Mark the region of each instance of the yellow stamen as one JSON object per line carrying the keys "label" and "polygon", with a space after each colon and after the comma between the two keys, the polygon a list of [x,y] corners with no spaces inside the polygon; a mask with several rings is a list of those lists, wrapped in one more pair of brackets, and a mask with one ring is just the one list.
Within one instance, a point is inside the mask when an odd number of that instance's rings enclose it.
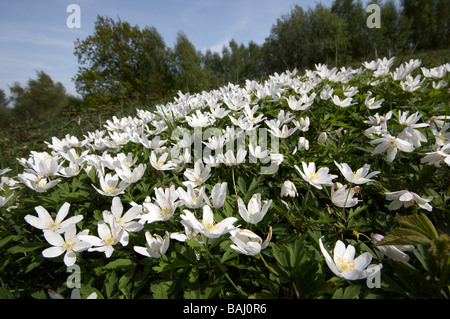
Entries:
{"label": "yellow stamen", "polygon": [[309,174],[309,178],[314,181],[318,180],[319,178],[318,174],[311,172]]}
{"label": "yellow stamen", "polygon": [[354,270],[356,266],[354,262],[343,257],[337,257],[337,266],[340,271],[343,272]]}

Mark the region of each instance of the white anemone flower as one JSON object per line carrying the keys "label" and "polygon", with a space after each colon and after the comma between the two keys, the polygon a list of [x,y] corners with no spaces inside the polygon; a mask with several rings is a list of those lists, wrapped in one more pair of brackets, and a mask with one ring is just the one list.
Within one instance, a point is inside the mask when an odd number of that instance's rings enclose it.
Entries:
{"label": "white anemone flower", "polygon": [[420,74],[415,77],[415,78],[410,75],[407,75],[405,80],[401,82],[400,81],[400,85],[403,90],[403,91],[412,92],[417,90],[421,87],[424,82],[424,80],[421,81],[421,76]]}
{"label": "white anemone flower", "polygon": [[314,100],[315,96],[315,94],[313,94],[310,99],[307,95],[303,95],[302,98],[301,98],[297,100],[295,96],[290,94],[289,98],[284,98],[286,99],[291,110],[297,111],[304,110],[308,109],[312,104]]}
{"label": "white anemone flower", "polygon": [[283,184],[281,188],[281,193],[279,194],[283,197],[296,197],[299,195],[295,186],[290,180],[286,180]]}
{"label": "white anemone flower", "polygon": [[276,137],[285,139],[289,137],[297,131],[298,127],[296,126],[293,128],[287,128],[289,127],[285,124],[280,127],[274,126],[269,129],[269,132]]}
{"label": "white anemone flower", "polygon": [[193,239],[196,240],[202,245],[204,244],[203,239],[201,236],[201,234],[194,230],[184,219],[179,222],[183,225],[185,230],[184,233],[180,232],[172,233],[170,234],[170,238],[182,242],[186,242],[184,241],[189,240]]}
{"label": "white anemone flower", "polygon": [[372,260],[372,254],[365,252],[355,258],[355,248],[351,245],[346,246],[342,241],[338,240],[335,245],[333,253],[333,258],[331,257],[323,245],[321,237],[319,243],[321,251],[329,268],[337,276],[349,280],[358,280],[367,278],[374,275],[382,269],[382,264],[368,266]]}
{"label": "white anemone flower", "polygon": [[205,165],[201,160],[199,160],[194,164],[194,168],[189,168],[185,170],[184,175],[184,176],[189,180],[182,183],[185,185],[190,184],[193,186],[199,186],[206,182],[209,178],[211,174],[211,168],[209,165]]}
{"label": "white anemone flower", "polygon": [[402,191],[388,192],[385,193],[386,199],[392,201],[387,208],[390,210],[398,210],[403,206],[404,208],[408,208],[417,203],[418,206],[428,211],[432,211],[432,206],[428,203],[432,201],[433,197],[426,198],[422,198],[418,195],[416,193],[405,190],[400,190]]}
{"label": "white anemone flower", "polygon": [[303,161],[302,163],[303,172],[297,165],[294,166],[300,174],[304,180],[313,186],[319,189],[322,189],[323,185],[327,186],[331,186],[333,184],[332,180],[339,176],[335,175],[329,174],[329,168],[323,167],[316,171],[316,166],[314,162],[307,164]]}
{"label": "white anemone flower", "polygon": [[48,177],[51,176],[55,175],[61,167],[61,165],[55,157],[52,157],[48,158],[43,158],[41,159],[35,158],[35,162],[33,166],[34,171],[40,175]]}
{"label": "white anemone flower", "polygon": [[382,103],[386,100],[382,99],[376,101],[375,97],[370,98],[370,97],[368,94],[365,100],[365,106],[369,109],[374,110],[372,109],[377,109],[382,107]]}
{"label": "white anemone flower", "polygon": [[335,105],[341,107],[347,107],[355,104],[357,103],[352,103],[352,97],[348,97],[342,100],[337,95],[333,95],[332,100]]}
{"label": "white anemone flower", "polygon": [[145,236],[148,246],[149,247],[137,246],[133,247],[136,252],[147,257],[155,258],[159,258],[166,253],[168,248],[170,244],[170,235],[166,230],[166,235],[164,239],[158,234],[151,235],[149,231],[145,232]]}
{"label": "white anemone flower", "polygon": [[309,130],[310,122],[309,116],[304,118],[303,117],[298,120],[300,121],[295,120],[293,121],[296,126],[300,131],[305,132]]}
{"label": "white anemone flower", "polygon": [[10,201],[14,194],[9,195],[8,197],[4,197],[0,196],[0,208],[2,207]]}
{"label": "white anemone flower", "polygon": [[219,183],[215,184],[211,192],[211,197],[210,199],[213,207],[217,209],[220,209],[224,204],[226,198],[227,184],[226,182],[222,182],[224,183]]}
{"label": "white anemone flower", "polygon": [[173,185],[169,188],[163,188],[161,187],[155,190],[155,194],[156,200],[153,204],[148,197],[143,203],[143,207],[146,212],[142,214],[140,222],[143,223],[152,223],[158,221],[166,221],[170,219],[173,215],[175,211],[182,203],[179,199],[179,193],[175,190],[175,186]]}
{"label": "white anemone flower", "polygon": [[238,198],[238,207],[240,216],[248,223],[255,224],[259,223],[263,219],[272,203],[272,200],[265,201],[261,202],[261,195],[262,194],[258,193],[253,195],[246,208],[244,201],[240,198]]}
{"label": "white anemone flower", "polygon": [[45,232],[44,236],[47,241],[52,247],[47,248],[42,251],[42,255],[46,258],[54,258],[59,256],[65,253],[63,260],[65,265],[69,267],[75,264],[76,260],[76,252],[81,252],[87,250],[92,246],[90,244],[81,240],[79,236],[86,235],[88,234],[89,230],[85,230],[76,235],[76,228],[75,224],[71,224],[64,233],[64,237],[56,232]]}
{"label": "white anemone flower", "polygon": [[426,153],[426,155],[421,159],[421,163],[426,163],[429,165],[433,165],[436,167],[441,167],[441,163],[445,163],[450,166],[450,143],[443,147],[438,151]]}
{"label": "white anemone flower", "polygon": [[118,225],[123,228],[123,233],[120,240],[121,244],[125,247],[128,243],[129,237],[129,232],[137,232],[143,229],[143,225],[135,220],[135,219],[139,218],[142,211],[142,205],[137,205],[133,206],[123,215],[123,206],[119,197],[114,197],[112,201],[111,211],[103,211],[103,218],[106,222],[110,224],[114,221]]}
{"label": "white anemone flower", "polygon": [[98,237],[93,235],[79,235],[80,239],[90,244],[92,246],[87,250],[90,252],[94,251],[103,252],[107,258],[111,257],[112,253],[115,251],[113,246],[120,242],[123,232],[123,228],[112,220],[108,224],[105,220],[100,220],[97,224]]}
{"label": "white anemone flower", "polygon": [[32,215],[26,215],[24,218],[27,223],[36,228],[40,229],[45,232],[47,231],[51,231],[59,233],[63,233],[67,227],[68,227],[72,224],[76,224],[83,219],[83,215],[77,215],[64,220],[67,216],[69,212],[70,203],[65,202],[61,207],[56,215],[54,220],[49,213],[44,207],[40,206],[34,207],[38,215],[37,217]]}
{"label": "white anemone flower", "polygon": [[220,162],[228,166],[235,166],[244,162],[247,152],[244,148],[239,148],[235,157],[233,150],[229,150],[224,154],[219,154],[217,155]]}
{"label": "white anemone flower", "polygon": [[369,143],[374,144],[378,144],[372,153],[373,154],[379,154],[387,150],[387,161],[392,162],[395,158],[399,149],[404,152],[412,152],[414,149],[414,145],[400,138],[395,138],[389,134],[385,134],[384,137],[374,140]]}
{"label": "white anemone flower", "polygon": [[325,132],[321,132],[323,133],[320,133],[317,139],[317,142],[321,144],[325,143],[327,139],[327,133]]}
{"label": "white anemone flower", "polygon": [[192,184],[186,184],[187,190],[186,190],[181,187],[180,187],[176,190],[181,200],[184,205],[191,209],[195,209],[200,208],[203,204],[203,203],[208,201],[207,194],[206,196],[205,190],[205,186],[202,186],[199,190],[198,188],[194,188]]}
{"label": "white anemone flower", "polygon": [[309,142],[306,138],[302,136],[302,137],[299,138],[297,148],[298,146],[298,150],[305,149],[305,150],[309,150]]}
{"label": "white anemone flower", "polygon": [[370,168],[370,164],[365,164],[361,169],[360,167],[357,171],[353,171],[348,164],[344,163],[340,164],[335,161],[334,163],[339,169],[348,182],[359,185],[367,183],[373,181],[371,178],[375,176],[381,172],[377,171],[376,171],[369,173]]}
{"label": "white anemone flower", "polygon": [[95,190],[99,193],[105,196],[116,196],[120,194],[123,194],[125,190],[130,184],[125,181],[120,180],[119,176],[116,174],[113,175],[109,173],[105,174],[104,176],[100,174],[99,178],[100,182],[100,189],[93,185],[92,185]]}
{"label": "white anemone flower", "polygon": [[263,159],[267,157],[269,155],[269,151],[267,149],[263,149],[261,146],[257,145],[255,146],[251,143],[249,143],[249,151],[252,157],[259,159]]}
{"label": "white anemone flower", "polygon": [[209,112],[203,113],[199,110],[196,110],[196,113],[188,116],[186,116],[186,120],[189,125],[193,128],[200,127],[206,127],[214,124],[216,120],[215,119]]}
{"label": "white anemone flower", "polygon": [[270,227],[268,236],[263,242],[260,236],[257,235],[251,231],[246,229],[235,229],[229,232],[231,236],[230,238],[234,244],[230,245],[232,249],[242,254],[249,256],[254,256],[258,254],[265,248],[269,245],[272,235],[272,227]]}
{"label": "white anemone flower", "polygon": [[133,170],[127,165],[126,164],[122,164],[120,168],[116,168],[115,170],[117,174],[121,180],[127,182],[125,183],[132,184],[137,182],[141,179],[145,172],[146,168],[146,164],[142,163],[141,163]]}
{"label": "white anemone flower", "polygon": [[[395,261],[400,262],[405,261],[409,261],[410,257],[405,253],[404,252],[406,251],[410,251],[414,249],[414,245],[381,245],[377,246],[374,246],[379,250],[385,255]],[[384,238],[385,237],[379,234],[374,234],[370,237],[372,238],[372,243],[375,244],[381,242]]]}
{"label": "white anemone flower", "polygon": [[57,174],[64,177],[68,177],[66,178],[77,176],[81,171],[81,167],[78,163],[70,162],[68,167],[62,167]]}
{"label": "white anemone flower", "polygon": [[41,175],[38,175],[34,173],[25,172],[23,173],[18,175],[17,177],[19,181],[20,182],[29,188],[39,193],[43,193],[52,188],[61,181],[61,179],[57,179],[49,180],[48,178]]}
{"label": "white anemone flower", "polygon": [[331,201],[337,206],[342,208],[343,207],[348,208],[356,206],[358,203],[358,199],[354,198],[355,194],[355,190],[353,188],[347,189],[347,185],[341,185],[343,184],[336,182],[338,183],[334,183],[331,189]]}
{"label": "white anemone flower", "polygon": [[186,224],[190,227],[197,233],[203,234],[205,236],[209,238],[217,238],[227,233],[236,228],[233,224],[238,220],[234,217],[229,217],[224,219],[218,223],[214,221],[214,215],[209,205],[205,205],[203,208],[203,216],[202,221],[198,221],[192,212],[188,210],[183,210],[184,214],[179,216],[186,222]]}
{"label": "white anemone flower", "polygon": [[150,162],[153,168],[157,170],[171,170],[175,168],[177,165],[170,160],[167,160],[169,154],[168,152],[164,152],[158,159],[155,151],[152,151],[150,157]]}

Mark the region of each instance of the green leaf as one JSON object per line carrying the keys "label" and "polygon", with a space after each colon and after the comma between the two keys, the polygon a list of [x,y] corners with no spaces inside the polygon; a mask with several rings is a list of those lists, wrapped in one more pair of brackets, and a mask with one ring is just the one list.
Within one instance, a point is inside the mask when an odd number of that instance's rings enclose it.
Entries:
{"label": "green leaf", "polygon": [[170,288],[172,284],[172,281],[164,281],[162,282],[152,283],[150,287],[151,290],[153,294],[154,299],[168,299],[169,297],[168,291]]}
{"label": "green leaf", "polygon": [[118,278],[115,272],[113,271],[109,273],[108,274],[108,275],[104,283],[104,284],[106,291],[106,295],[108,299],[112,299],[114,297],[113,296],[117,295],[117,286]]}
{"label": "green leaf", "polygon": [[30,252],[47,246],[46,244],[37,242],[29,242],[25,243],[22,243],[12,247],[7,250],[7,252],[13,254]]}
{"label": "green leaf", "polygon": [[403,225],[420,233],[429,238],[430,240],[440,238],[433,224],[424,213],[421,213],[417,215],[407,216],[400,216],[395,219]]}
{"label": "green leaf", "polygon": [[134,274],[134,266],[133,268],[127,271],[119,280],[118,284],[118,288],[128,299],[131,297],[130,294],[130,287],[133,284],[129,285],[130,281]]}
{"label": "green leaf", "polygon": [[450,249],[450,238],[449,236],[445,234],[441,234],[441,236],[437,239],[435,239],[431,241],[431,245],[433,253],[433,255],[437,261],[440,267],[442,267],[445,258],[448,254]]}
{"label": "green leaf", "polygon": [[102,267],[103,270],[111,270],[124,269],[128,269],[131,267],[133,267],[133,263],[131,259],[120,258],[115,260],[114,260]]}
{"label": "green leaf", "polygon": [[342,297],[342,299],[355,299],[358,297],[361,287],[362,286],[357,285],[353,285],[346,288]]}
{"label": "green leaf", "polygon": [[13,299],[13,296],[11,292],[5,287],[0,287],[0,299]]}
{"label": "green leaf", "polygon": [[356,210],[351,209],[348,216],[348,220],[349,220],[360,213],[368,207],[366,206],[360,206],[355,209]]}
{"label": "green leaf", "polygon": [[421,233],[411,229],[403,228],[396,228],[387,234],[382,241],[376,244],[377,246],[386,245],[409,245],[426,244],[430,244],[430,239]]}
{"label": "green leaf", "polygon": [[10,235],[5,237],[1,239],[0,240],[0,248],[7,244],[7,243],[15,237],[14,235]]}

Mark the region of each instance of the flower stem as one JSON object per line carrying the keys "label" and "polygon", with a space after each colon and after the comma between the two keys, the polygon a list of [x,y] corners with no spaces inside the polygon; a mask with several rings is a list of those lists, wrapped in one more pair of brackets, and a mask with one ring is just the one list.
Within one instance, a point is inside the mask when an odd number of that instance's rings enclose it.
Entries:
{"label": "flower stem", "polygon": [[234,171],[234,167],[231,168],[232,172],[232,177],[235,193],[237,197],[237,190],[235,180]]}
{"label": "flower stem", "polygon": [[345,220],[345,210],[346,206],[349,196],[350,193],[352,188],[352,183],[350,183],[345,202],[344,203],[341,215],[342,219]]}
{"label": "flower stem", "polygon": [[293,285],[293,288],[297,298],[299,299],[300,297],[300,295],[296,286],[295,282],[294,280],[292,287]]}
{"label": "flower stem", "polygon": [[261,252],[260,251],[259,255],[264,264],[271,274],[275,279],[279,286],[283,289],[283,286],[278,278],[273,272],[265,260]]}
{"label": "flower stem", "polygon": [[309,195],[311,187],[311,184],[308,183],[308,187],[306,195],[303,202],[301,214],[301,215],[302,220],[306,209],[306,207],[307,203],[309,199]]}
{"label": "flower stem", "polygon": [[208,257],[208,265],[211,259],[218,268],[219,268],[227,279],[241,296],[241,297],[246,298],[247,298],[246,294],[244,293],[240,287],[238,287],[230,277],[223,267],[221,263],[215,259],[213,255],[212,255],[207,247],[207,243],[205,240],[205,246]]}

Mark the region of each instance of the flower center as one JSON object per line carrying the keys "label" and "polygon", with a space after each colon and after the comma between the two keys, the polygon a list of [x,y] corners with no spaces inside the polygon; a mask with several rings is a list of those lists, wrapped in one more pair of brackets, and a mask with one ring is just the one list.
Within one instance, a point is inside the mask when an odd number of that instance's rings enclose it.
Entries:
{"label": "flower center", "polygon": [[318,174],[311,172],[309,174],[309,178],[314,181],[317,181],[319,178]]}
{"label": "flower center", "polygon": [[103,240],[106,244],[110,245],[114,243],[115,239],[115,236],[112,236],[108,237],[104,237]]}
{"label": "flower center", "polygon": [[70,241],[66,241],[62,247],[63,249],[67,250],[71,250],[73,248],[74,244],[73,242],[69,240]]}
{"label": "flower center", "polygon": [[159,214],[162,218],[163,217],[167,216],[170,212],[170,208],[168,207],[162,207]]}
{"label": "flower center", "polygon": [[36,182],[36,187],[39,188],[44,188],[46,186],[47,182],[45,179],[40,180],[37,184]]}
{"label": "flower center", "polygon": [[202,225],[205,227],[208,232],[212,232],[216,227],[215,223],[214,221],[210,222],[208,221],[202,220]]}
{"label": "flower center", "polygon": [[105,192],[110,193],[110,194],[115,192],[118,188],[113,186],[106,186],[105,188]]}
{"label": "flower center", "polygon": [[357,172],[353,172],[355,178],[357,179],[361,178],[361,175],[358,173]]}
{"label": "flower center", "polygon": [[59,227],[59,223],[54,221],[53,220],[49,226],[49,229],[54,230],[58,229]]}
{"label": "flower center", "polygon": [[356,266],[354,262],[345,258],[341,257],[337,257],[337,266],[341,272],[344,272],[354,270]]}

